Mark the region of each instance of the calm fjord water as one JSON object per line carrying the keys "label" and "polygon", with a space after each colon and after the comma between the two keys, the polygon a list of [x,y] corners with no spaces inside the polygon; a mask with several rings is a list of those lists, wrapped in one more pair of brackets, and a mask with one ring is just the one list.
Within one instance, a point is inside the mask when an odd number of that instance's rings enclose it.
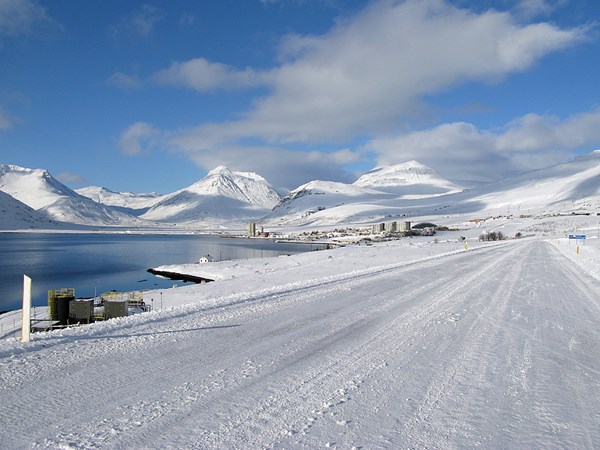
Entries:
{"label": "calm fjord water", "polygon": [[165,264],[193,263],[202,256],[209,254],[218,260],[264,257],[308,251],[317,248],[308,244],[283,244],[261,239],[220,238],[216,236],[192,235],[84,234],[24,233],[0,233],[0,311],[19,309],[22,303],[23,273],[33,279],[33,306],[47,305],[47,290],[65,287],[75,288],[76,297],[90,297],[110,290],[125,291],[167,288],[185,283],[156,277],[146,271],[150,268]]}

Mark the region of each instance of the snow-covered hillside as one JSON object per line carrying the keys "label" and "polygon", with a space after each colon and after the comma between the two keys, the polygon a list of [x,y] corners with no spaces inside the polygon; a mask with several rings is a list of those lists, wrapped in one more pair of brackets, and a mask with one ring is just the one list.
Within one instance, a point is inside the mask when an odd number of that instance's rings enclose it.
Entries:
{"label": "snow-covered hillside", "polygon": [[[361,177],[351,185],[340,183],[321,181],[310,182],[290,192],[270,214],[263,219],[269,225],[289,226],[338,224],[347,223],[360,223],[376,221],[388,216],[401,217],[406,214],[414,214],[415,207],[433,198],[462,191],[461,187],[437,175],[434,170],[416,161],[410,161],[403,164],[376,168]],[[410,211],[405,208],[411,207]]]}
{"label": "snow-covered hillside", "polygon": [[413,160],[402,164],[382,167],[378,167],[363,175],[359,179],[353,183],[355,186],[376,188],[377,189],[392,192],[402,198],[423,198],[453,193],[462,191],[463,188],[450,181],[439,176],[433,169]]}
{"label": "snow-covered hillside", "polygon": [[63,222],[75,224],[99,226],[148,226],[148,223],[141,220],[131,215],[97,203],[92,200],[82,196],[73,197],[68,196],[58,198],[52,203],[44,207],[39,210],[56,220]]}
{"label": "snow-covered hillside", "polygon": [[145,219],[162,222],[179,223],[193,223],[199,225],[225,224],[229,222],[243,222],[261,217],[269,211],[279,202],[280,198],[275,189],[262,177],[254,173],[240,172],[235,172],[221,166],[209,172],[205,178],[186,188],[166,196],[141,217]]}
{"label": "snow-covered hillside", "polygon": [[402,219],[409,217],[431,217],[452,215],[485,216],[500,214],[521,215],[525,214],[581,212],[596,214],[600,209],[600,150],[569,162],[466,190],[455,184],[438,176],[434,170],[415,161],[374,169],[351,184],[328,181],[312,181],[293,190],[282,199],[274,188],[262,177],[253,173],[235,172],[219,166],[197,183],[166,196],[115,193],[105,188],[87,188],[80,191],[103,205],[73,191],[56,180],[45,170],[35,170],[0,164],[0,189],[32,207],[43,211],[55,220],[80,224],[146,226],[152,221],[164,226],[175,224],[204,228],[237,229],[247,221],[259,221],[263,226],[294,227],[309,225],[330,226],[342,224],[363,224]]}
{"label": "snow-covered hillside", "polygon": [[[349,220],[354,211],[364,210],[374,202],[392,198],[390,194],[370,188],[337,182],[316,180],[305,184],[295,189],[282,199],[269,215],[265,216],[261,221],[271,225],[295,225],[318,224],[329,224],[342,223]],[[344,206],[352,210],[348,212]]]}
{"label": "snow-covered hillside", "polygon": [[151,207],[160,201],[165,196],[154,193],[146,193],[138,194],[127,192],[115,192],[103,187],[91,186],[86,188],[76,189],[76,192],[99,203],[109,206],[122,208],[123,211],[136,215],[140,215],[144,213]]}
{"label": "snow-covered hillside", "polygon": [[600,212],[600,151],[597,150],[589,154],[559,165],[526,173],[480,187],[471,191],[448,197],[448,212],[469,211],[491,212],[519,214],[534,214],[546,211],[564,212],[585,211],[592,213]]}
{"label": "snow-covered hillside", "polygon": [[46,170],[25,168],[14,165],[0,164],[0,189],[20,201],[37,210],[51,204],[61,197],[77,197],[78,194],[57,180]]}
{"label": "snow-covered hillside", "polygon": [[[461,188],[438,177],[431,171],[413,162],[403,165],[375,169],[357,180],[352,187],[357,190],[370,186],[370,190],[354,191],[339,183],[335,183],[335,189],[328,188],[321,182],[302,186],[288,195],[264,220],[265,224],[273,226],[334,225],[346,223],[370,223],[378,221],[400,219],[406,217],[432,217],[451,214],[478,217],[484,215],[588,212],[594,214],[600,211],[600,150],[572,161],[548,168],[522,174],[518,176],[468,190],[456,192]],[[406,173],[413,174],[409,178]]]}
{"label": "snow-covered hillside", "polygon": [[9,195],[4,192],[0,191],[0,230],[38,229],[56,228],[58,224],[50,220],[45,214],[37,212],[32,208]]}
{"label": "snow-covered hillside", "polygon": [[100,204],[74,191],[58,181],[47,170],[25,168],[13,165],[1,164],[0,169],[0,190],[1,190],[36,210],[41,211],[53,220],[75,224],[90,225],[126,225],[130,226],[143,225],[142,221],[130,215]]}

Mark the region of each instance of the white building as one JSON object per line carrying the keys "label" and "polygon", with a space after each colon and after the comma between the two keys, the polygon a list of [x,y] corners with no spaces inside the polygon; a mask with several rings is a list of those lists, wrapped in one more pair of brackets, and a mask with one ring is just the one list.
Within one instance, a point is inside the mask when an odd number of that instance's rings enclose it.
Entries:
{"label": "white building", "polygon": [[411,222],[407,221],[408,222],[399,222],[397,227],[397,231],[402,232],[407,232],[411,231]]}
{"label": "white building", "polygon": [[202,256],[198,261],[198,263],[202,264],[205,263],[213,262],[215,261],[213,257],[210,256],[212,255],[204,255],[206,256]]}
{"label": "white building", "polygon": [[393,221],[395,222],[389,222],[385,223],[385,231],[388,232],[392,232],[392,233],[397,231],[397,222]]}

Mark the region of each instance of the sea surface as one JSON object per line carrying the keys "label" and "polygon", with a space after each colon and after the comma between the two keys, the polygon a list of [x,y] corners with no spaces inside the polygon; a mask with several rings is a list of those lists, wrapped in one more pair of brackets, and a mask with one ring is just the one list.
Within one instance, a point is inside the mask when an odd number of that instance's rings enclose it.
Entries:
{"label": "sea surface", "polygon": [[21,308],[22,302],[23,274],[32,278],[32,306],[46,306],[48,289],[75,288],[75,297],[92,297],[111,290],[128,291],[169,288],[187,284],[181,281],[174,281],[152,275],[146,270],[165,264],[195,263],[201,256],[210,255],[216,260],[224,260],[268,257],[317,250],[323,247],[313,244],[284,244],[265,239],[221,238],[217,236],[194,235],[99,234],[57,233],[0,233],[0,312]]}

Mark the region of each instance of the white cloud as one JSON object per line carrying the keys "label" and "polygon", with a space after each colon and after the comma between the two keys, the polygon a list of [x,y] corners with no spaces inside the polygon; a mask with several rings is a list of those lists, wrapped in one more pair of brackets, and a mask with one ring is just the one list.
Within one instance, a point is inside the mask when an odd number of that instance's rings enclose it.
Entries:
{"label": "white cloud", "polygon": [[131,16],[130,22],[134,30],[139,34],[143,36],[151,34],[156,24],[157,23],[164,18],[164,13],[160,8],[150,5],[145,4]]}
{"label": "white cloud", "polygon": [[545,55],[579,42],[586,35],[583,29],[564,30],[548,23],[521,25],[508,13],[490,11],[480,14],[458,8],[443,0],[376,1],[355,16],[340,21],[326,34],[319,36],[289,36],[282,41],[281,50],[282,64],[268,71],[239,70],[201,58],[173,65],[155,76],[157,80],[203,90],[225,87],[253,87],[263,83],[271,89],[269,94],[256,100],[253,107],[240,121],[206,125],[214,133],[220,133],[227,141],[234,137],[254,137],[273,143],[306,142],[320,142],[388,131],[413,118],[424,109],[424,97],[472,80],[496,80],[511,73],[526,70]]}
{"label": "white cloud", "polygon": [[293,59],[276,70],[273,94],[259,102],[255,110],[250,112],[248,120],[252,121],[260,134],[276,140],[314,140],[343,137],[358,133],[371,133],[394,126],[399,120],[411,118],[425,95],[432,94],[468,80],[497,79],[512,72],[525,70],[545,54],[576,42],[581,32],[561,30],[549,24],[516,25],[508,13],[489,12],[478,15],[438,0],[375,3],[356,17],[340,23],[325,36],[296,37],[285,42],[287,55]]}
{"label": "white cloud", "polygon": [[0,130],[4,130],[12,128],[12,127],[14,123],[14,119],[12,118],[7,114],[0,108]]}
{"label": "white cloud", "polygon": [[193,15],[188,13],[184,13],[180,18],[178,22],[179,26],[185,27],[186,26],[190,27],[194,25],[197,18]]}
{"label": "white cloud", "polygon": [[133,75],[129,75],[121,72],[116,72],[110,76],[106,82],[107,84],[118,87],[128,89],[137,88],[143,85],[143,81],[138,77]]}
{"label": "white cloud", "polygon": [[72,184],[81,185],[86,182],[85,178],[84,178],[80,175],[69,172],[60,172],[56,177],[57,179],[63,183],[68,184]]}
{"label": "white cloud", "polygon": [[579,114],[562,121],[557,116],[542,116],[535,114],[529,114],[510,123],[507,131],[499,140],[498,144],[500,151],[511,150],[517,152],[534,152],[548,148],[568,150],[600,143],[600,109],[591,112]]}
{"label": "white cloud", "polygon": [[309,4],[314,6],[315,3],[329,3],[332,1],[330,0],[274,0],[259,0],[264,6],[281,5],[298,5],[303,6],[301,5]]}
{"label": "white cloud", "polygon": [[160,8],[149,4],[144,4],[129,15],[120,20],[118,24],[114,26],[110,29],[112,35],[116,38],[123,34],[133,34],[142,37],[148,37],[153,33],[157,23],[164,19],[165,15],[164,11]]}
{"label": "white cloud", "polygon": [[234,170],[249,171],[254,171],[265,177],[276,186],[292,189],[313,179],[336,180],[340,181],[353,182],[356,178],[343,167],[348,164],[353,163],[361,159],[361,153],[346,149],[330,152],[326,152],[315,150],[304,152],[290,150],[282,147],[272,146],[256,146],[241,145],[234,142],[222,142],[209,134],[205,133],[206,129],[196,129],[184,134],[179,134],[169,137],[165,144],[178,153],[182,153],[188,157],[201,168],[208,170],[220,165],[224,165]]}
{"label": "white cloud", "polygon": [[45,9],[33,0],[0,0],[0,37],[14,37],[31,33],[38,29],[56,28],[61,26],[57,22],[48,15]]}
{"label": "white cloud", "polygon": [[529,19],[538,16],[545,16],[549,15],[557,9],[567,3],[569,0],[518,0],[515,10],[517,14],[522,17]]}
{"label": "white cloud", "polygon": [[[204,123],[192,129],[171,132],[165,142],[171,149],[183,153],[206,169],[221,164],[243,167],[282,179],[288,175],[298,181],[310,167],[313,174],[324,173],[323,167],[333,172],[328,179],[348,179],[344,167],[348,162],[362,157],[361,151],[299,153],[284,148],[291,145],[303,147],[335,142],[348,142],[362,137],[387,135],[395,130],[409,128],[412,121],[428,108],[426,98],[469,81],[496,82],[513,73],[525,71],[546,55],[579,43],[587,37],[586,28],[562,29],[550,23],[521,23],[511,13],[491,10],[481,13],[459,8],[444,0],[375,1],[354,16],[338,20],[329,32],[322,35],[290,35],[282,39],[279,51],[279,66],[270,69],[238,68],[200,58],[178,62],[150,77],[153,82],[190,88],[201,92],[218,89],[265,88],[239,120],[217,123]],[[373,141],[380,160],[392,162],[398,144],[407,149],[415,148],[410,157],[440,169],[440,160],[452,175],[464,174],[465,166],[480,171],[485,177],[490,167],[502,174],[515,169],[519,160],[525,168],[535,166],[536,152],[500,151],[499,136],[490,131],[482,131],[469,124],[449,124],[424,132],[417,132],[389,140]],[[509,139],[510,133],[506,131],[503,139]]]}
{"label": "white cloud", "polygon": [[250,68],[239,70],[224,64],[211,62],[203,58],[198,58],[183,62],[175,62],[167,69],[155,73],[152,78],[155,83],[180,86],[191,88],[200,91],[206,91],[220,88],[229,89],[246,88],[264,85],[268,80],[268,73],[257,71]]}
{"label": "white cloud", "polygon": [[373,152],[376,156],[378,164],[383,165],[393,164],[415,159],[435,168],[445,176],[457,180],[491,181],[512,174],[549,166],[564,161],[567,155],[573,156],[575,151],[581,149],[592,150],[600,144],[600,109],[591,112],[573,116],[563,120],[554,116],[527,115],[508,123],[502,130],[481,130],[471,124],[461,122],[441,125],[432,129],[413,132],[387,138],[374,139],[365,146],[365,150]]}
{"label": "white cloud", "polygon": [[160,137],[161,132],[149,124],[144,122],[136,122],[122,132],[119,138],[119,147],[124,154],[132,156],[141,154],[146,149],[148,149],[154,146]]}

